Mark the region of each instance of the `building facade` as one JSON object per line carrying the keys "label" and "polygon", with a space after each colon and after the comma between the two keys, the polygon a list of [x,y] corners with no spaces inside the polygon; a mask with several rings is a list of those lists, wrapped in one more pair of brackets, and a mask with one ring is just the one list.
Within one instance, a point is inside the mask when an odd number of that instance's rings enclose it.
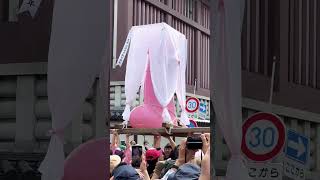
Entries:
{"label": "building facade", "polygon": [[[195,0],[132,0],[128,1],[114,0],[114,15],[113,40],[113,66],[111,70],[111,86],[110,107],[112,112],[111,125],[121,123],[122,119],[121,115],[125,106],[124,83],[126,66],[125,63],[120,68],[115,66],[116,61],[122,49],[128,33],[132,26],[165,22],[185,35],[188,40],[188,60],[186,80],[187,97],[195,96],[210,109],[209,71],[209,41],[210,31],[209,27],[210,23],[209,16],[209,2],[206,0],[199,1]],[[208,109],[206,119],[194,118],[199,126],[204,126],[208,127],[210,124],[210,112]],[[153,136],[135,136],[134,138],[140,145],[146,140],[152,144],[153,142]],[[143,94],[138,93],[137,97],[136,106],[143,102]],[[177,102],[176,105],[177,115],[180,116],[180,108]],[[164,138],[161,144],[163,148],[168,141]],[[175,137],[176,142],[180,142],[180,137]],[[125,136],[120,136],[120,140],[124,141]]]}
{"label": "building facade", "polygon": [[[242,33],[242,69],[243,121],[254,113],[263,111],[274,113],[281,117],[285,124],[287,129],[292,129],[304,135],[310,139],[310,145],[309,162],[306,166],[307,172],[306,179],[315,180],[320,178],[320,115],[320,92],[319,87],[320,73],[320,58],[319,54],[320,50],[320,40],[319,35],[320,25],[319,21],[320,15],[320,5],[318,0],[246,0],[245,11]],[[227,163],[230,157],[229,151],[218,128],[215,138],[215,166],[217,175],[224,175]],[[272,162],[282,163],[284,157],[280,155]],[[282,179],[289,179],[285,177]]]}

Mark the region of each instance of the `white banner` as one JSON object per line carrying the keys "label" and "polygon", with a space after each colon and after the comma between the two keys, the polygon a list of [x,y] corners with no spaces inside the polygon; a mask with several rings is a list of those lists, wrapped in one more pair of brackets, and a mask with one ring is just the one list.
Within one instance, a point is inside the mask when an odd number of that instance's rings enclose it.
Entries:
{"label": "white banner", "polygon": [[117,61],[116,66],[120,66],[121,67],[126,56],[129,48],[132,36],[132,30],[129,31],[129,32],[123,48]]}

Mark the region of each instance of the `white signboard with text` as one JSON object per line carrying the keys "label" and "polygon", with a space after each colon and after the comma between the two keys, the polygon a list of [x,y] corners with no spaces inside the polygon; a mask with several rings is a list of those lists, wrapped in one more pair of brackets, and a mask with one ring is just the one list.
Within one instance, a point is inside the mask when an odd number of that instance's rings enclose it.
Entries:
{"label": "white signboard with text", "polygon": [[287,157],[284,158],[283,166],[284,171],[284,175],[295,180],[305,180],[306,176],[306,170],[304,165],[297,163],[293,160]]}

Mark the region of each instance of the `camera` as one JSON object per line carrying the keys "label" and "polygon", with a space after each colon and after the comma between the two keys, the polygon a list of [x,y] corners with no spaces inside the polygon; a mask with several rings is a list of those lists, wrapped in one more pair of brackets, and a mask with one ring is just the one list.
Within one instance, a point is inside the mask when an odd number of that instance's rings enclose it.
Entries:
{"label": "camera", "polygon": [[190,136],[187,138],[186,145],[187,149],[193,150],[202,149],[203,143],[201,137],[199,136],[193,135],[195,136]]}

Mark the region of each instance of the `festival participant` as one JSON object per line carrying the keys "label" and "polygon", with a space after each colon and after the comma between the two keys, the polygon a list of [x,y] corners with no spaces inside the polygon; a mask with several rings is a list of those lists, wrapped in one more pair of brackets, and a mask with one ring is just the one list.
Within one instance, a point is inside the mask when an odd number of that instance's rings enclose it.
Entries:
{"label": "festival participant", "polygon": [[124,163],[120,163],[113,171],[111,175],[113,176],[109,179],[112,180],[138,180],[142,179],[140,175],[139,174],[136,169],[134,169],[131,165],[127,165]]}
{"label": "festival participant", "polygon": [[134,141],[130,141],[130,136],[128,133],[126,136],[126,150],[124,152],[124,156],[125,156],[123,160],[123,162],[128,163],[126,164],[131,164],[132,154],[132,145],[135,145],[135,142]]}
{"label": "festival participant", "polygon": [[149,176],[152,177],[153,172],[157,163],[158,162],[161,155],[161,152],[158,150],[154,148],[150,148],[146,151],[145,155],[146,159],[145,157],[148,166],[147,169]]}
{"label": "festival participant", "polygon": [[146,180],[150,180],[150,178],[147,168],[147,164],[145,155],[143,155],[142,158],[142,163],[141,161],[139,172],[141,179]]}
{"label": "festival participant", "polygon": [[[178,169],[178,168],[187,162],[190,162],[195,159],[194,158],[196,150],[190,150],[186,148],[186,138],[182,140],[179,147],[179,154],[178,158],[175,162],[171,169],[169,169],[162,179],[166,180],[167,179],[170,177],[172,177]],[[200,175],[200,170],[199,173]]]}
{"label": "festival participant", "polygon": [[[199,179],[200,180],[208,180],[213,179],[210,176],[210,147],[209,147],[207,152],[206,152],[201,164],[201,173]],[[213,176],[215,175],[214,173]]]}
{"label": "festival participant", "polygon": [[133,140],[131,140],[130,143],[131,146],[137,145],[137,143]]}
{"label": "festival participant", "polygon": [[172,168],[172,167],[175,163],[175,162],[178,157],[179,153],[179,149],[180,145],[177,145],[171,153],[170,158],[166,160],[163,160],[163,159],[157,163],[153,174],[152,179],[160,179],[165,175],[168,170]]}
{"label": "festival participant", "polygon": [[[172,138],[169,136],[165,137],[169,140],[169,142],[164,148],[163,152],[161,154],[160,161],[166,160],[170,158],[173,159],[177,159],[173,157],[175,156],[175,153],[176,145]],[[162,152],[161,147],[161,136],[159,135],[155,135],[154,138],[154,143],[153,147],[157,149],[157,150],[161,150]]]}
{"label": "festival participant", "polygon": [[111,175],[113,171],[121,162],[121,158],[117,155],[110,155],[110,173]]}
{"label": "festival participant", "polygon": [[[201,173],[199,179],[200,180],[207,180],[214,179],[210,177],[210,133],[204,133],[206,134],[202,134],[201,137],[203,143],[203,147],[202,150],[204,154],[205,154],[203,160],[202,158],[201,167]],[[213,177],[215,174],[214,172]]]}
{"label": "festival participant", "polygon": [[210,178],[210,135],[211,134],[207,133],[206,134],[202,134],[201,137],[203,143],[202,150],[205,155],[202,162],[201,163],[201,170],[199,166],[198,166],[194,157],[195,157],[196,150],[191,150],[186,148],[186,139],[182,140],[180,145],[179,152],[179,156],[174,165],[165,175],[162,179],[166,180],[172,180],[187,179],[185,178],[192,179],[209,180]]}
{"label": "festival participant", "polygon": [[164,160],[166,160],[170,158],[172,158],[174,150],[175,150],[176,146],[175,142],[173,140],[169,135],[168,137],[166,137],[169,141],[169,142],[164,148]]}
{"label": "festival participant", "polygon": [[144,144],[145,151],[147,151],[149,148],[149,143],[146,139],[143,144]]}
{"label": "festival participant", "polygon": [[121,161],[122,163],[125,157],[125,154],[120,148],[116,148],[114,152],[114,155],[118,155],[121,159]]}
{"label": "festival participant", "polygon": [[113,135],[112,140],[110,147],[111,151],[113,155],[118,155],[121,159],[122,163],[125,157],[125,153],[121,150],[120,145],[120,138],[118,132],[116,130],[112,130]]}
{"label": "festival participant", "polygon": [[119,149],[117,150],[122,150],[119,148],[120,144],[120,138],[118,132],[115,130],[111,130],[111,132],[113,135],[111,143],[110,148],[112,152],[113,155],[117,149],[118,147]]}

